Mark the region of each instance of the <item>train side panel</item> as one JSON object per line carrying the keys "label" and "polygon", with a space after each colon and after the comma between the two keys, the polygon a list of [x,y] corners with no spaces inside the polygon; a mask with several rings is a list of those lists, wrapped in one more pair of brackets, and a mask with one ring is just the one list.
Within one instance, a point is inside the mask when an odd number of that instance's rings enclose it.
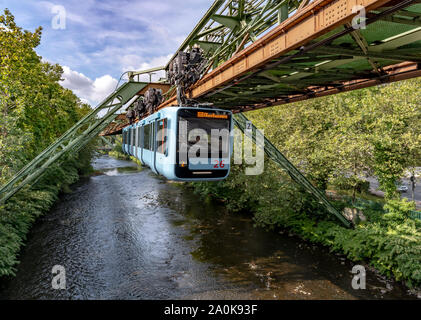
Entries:
{"label": "train side panel", "polygon": [[[186,177],[181,178],[177,176],[177,172],[180,171],[177,161],[177,147],[178,141],[177,137],[178,123],[178,110],[183,109],[188,109],[197,110],[197,108],[187,108],[174,107],[164,109],[153,115],[135,124],[123,129],[123,152],[135,157],[140,160],[142,164],[148,166],[155,173],[166,177],[167,179],[177,181],[215,181],[224,179],[229,175],[230,169],[230,160],[232,152],[233,137],[231,133],[230,140],[229,157],[222,159],[223,167],[218,169],[228,172],[224,176],[209,178],[201,176],[200,178]],[[221,163],[221,159],[209,159],[207,165],[195,165],[189,164],[189,170],[193,171],[208,170],[215,170],[214,165],[219,161],[219,166]],[[157,135],[160,130],[165,130],[166,139]],[[146,148],[144,148],[145,130],[148,130]],[[231,118],[230,128],[232,133],[233,125]],[[209,109],[209,111],[215,111],[215,109]],[[148,124],[152,126],[147,129]]]}

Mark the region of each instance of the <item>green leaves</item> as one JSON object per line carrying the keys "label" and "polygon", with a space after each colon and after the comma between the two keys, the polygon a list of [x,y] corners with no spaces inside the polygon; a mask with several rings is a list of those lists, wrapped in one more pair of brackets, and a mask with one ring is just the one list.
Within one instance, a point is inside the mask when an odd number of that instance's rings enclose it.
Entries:
{"label": "green leaves", "polygon": [[387,202],[384,208],[386,212],[382,218],[389,223],[393,223],[396,227],[396,224],[401,224],[410,217],[410,213],[416,209],[414,202],[407,201],[409,200],[405,198],[403,199],[392,199]]}
{"label": "green leaves", "polygon": [[[60,66],[44,62],[36,53],[34,49],[39,45],[41,37],[41,28],[33,32],[24,31],[15,24],[14,18],[9,11],[5,10],[4,14],[0,16],[0,155],[0,168],[4,168],[2,178],[22,166],[22,162],[26,162],[31,159],[69,128],[84,114],[88,111],[89,107],[81,103],[77,97],[69,90],[65,89],[59,84],[63,71]],[[26,152],[21,152],[23,148]]]}
{"label": "green leaves", "polygon": [[[63,71],[60,66],[43,62],[33,49],[39,45],[41,37],[41,27],[32,33],[21,29],[17,26],[11,13],[6,9],[4,14],[0,16],[0,184],[4,184],[7,180],[30,160],[74,124],[89,111],[89,106],[82,104],[76,96],[69,90],[65,89],[59,84]],[[85,149],[78,162],[75,158],[69,158],[60,166],[55,166],[49,169],[47,173],[31,191],[23,190],[9,201],[6,206],[0,208],[0,276],[13,275],[18,262],[16,258],[23,243],[30,227],[37,217],[46,212],[57,198],[61,190],[78,179],[78,172],[88,166],[91,155],[89,149]]]}
{"label": "green leaves", "polygon": [[257,225],[271,229],[285,228],[309,241],[327,246],[332,250],[346,255],[350,260],[368,262],[383,274],[405,280],[409,286],[421,285],[421,223],[408,218],[410,211],[414,209],[414,203],[401,199],[396,191],[396,184],[407,167],[421,165],[421,81],[416,79],[385,86],[357,91],[295,104],[276,107],[248,113],[249,117],[259,129],[264,129],[266,136],[300,169],[322,189],[331,184],[342,190],[354,190],[354,195],[369,188],[363,177],[376,175],[380,182],[381,189],[386,192],[387,200],[385,207],[386,213],[376,206],[364,206],[364,215],[369,219],[352,229],[346,229],[329,220],[326,214],[311,197],[298,188],[291,180],[267,160],[264,174],[256,177],[245,176],[243,167],[234,166],[230,178],[223,182],[193,184],[197,193],[222,200],[230,211],[247,211],[253,214]]}
{"label": "green leaves", "polygon": [[361,185],[362,179],[367,176],[376,175],[380,182],[380,187],[386,194],[386,198],[395,198],[399,196],[395,184],[402,176],[407,167],[421,165],[421,80],[416,79],[408,81],[321,98],[305,102],[271,108],[250,113],[249,118],[265,131],[266,136],[299,168],[316,184],[325,190],[328,184],[339,185],[344,188],[354,190],[354,197]]}

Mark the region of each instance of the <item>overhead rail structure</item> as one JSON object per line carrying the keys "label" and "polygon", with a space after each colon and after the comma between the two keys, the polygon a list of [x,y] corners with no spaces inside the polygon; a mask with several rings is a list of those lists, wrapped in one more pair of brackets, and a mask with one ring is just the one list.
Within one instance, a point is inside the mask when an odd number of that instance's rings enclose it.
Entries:
{"label": "overhead rail structure", "polygon": [[85,146],[94,138],[98,136],[118,115],[117,112],[143,89],[148,85],[148,83],[134,82],[129,82],[124,84],[103,101],[98,107],[83,118],[71,128],[61,137],[48,147],[35,158],[20,170],[13,178],[0,188],[0,204],[4,203],[19,191],[26,186],[35,184],[51,165],[62,159],[66,154],[79,152]]}
{"label": "overhead rail structure", "polygon": [[[185,50],[190,46],[198,45],[202,47],[210,64],[206,74],[187,91],[190,99],[212,103],[216,106],[230,109],[235,112],[241,112],[308,99],[421,76],[421,1],[411,0],[398,1],[394,0],[318,0],[314,1],[302,1],[299,9],[291,5],[295,1],[223,1],[226,15],[208,13],[208,27],[203,27],[205,22],[199,24],[180,49]],[[163,103],[160,108],[177,104],[176,98],[172,97]],[[284,19],[290,11],[295,12],[291,17]],[[217,8],[221,1],[216,1],[213,8]],[[252,7],[256,2],[263,3],[258,7]],[[276,13],[280,18],[276,21]],[[251,6],[251,11],[245,9]],[[240,24],[234,24],[239,19]],[[212,42],[212,51],[209,43]]]}
{"label": "overhead rail structure", "polygon": [[[120,134],[127,121],[118,113],[123,107],[138,106],[154,98],[148,92],[163,92],[164,103],[159,102],[141,114],[146,116],[155,110],[176,105],[182,83],[189,87],[182,88],[182,97],[197,103],[211,104],[237,113],[314,98],[421,76],[421,0],[216,0],[183,43],[166,66],[137,72],[126,72],[130,81],[122,85],[94,110],[22,169],[4,186],[0,188],[0,204],[5,202],[25,186],[34,184],[53,163],[60,160],[65,154],[78,151],[97,135],[106,136]],[[344,224],[349,225],[329,202],[323,193],[316,189],[269,141],[265,141],[266,154],[287,171],[293,179],[302,185],[322,203],[330,213],[338,217]],[[161,80],[156,84],[139,82],[141,75],[154,73],[163,69],[172,76],[177,87],[170,88],[168,81]],[[174,60],[182,61],[180,52],[186,53],[191,51],[191,74],[185,74],[183,81],[178,81]],[[246,119],[243,114],[236,118],[237,127],[242,128]],[[199,53],[202,61],[194,62]]]}
{"label": "overhead rail structure", "polygon": [[[285,172],[291,177],[291,179],[312,195],[330,214],[334,216],[343,224],[347,227],[351,227],[352,224],[331,204],[324,193],[314,186],[278,149],[265,137],[262,145],[256,138],[256,133],[258,129],[251,123],[243,113],[239,113],[234,116],[234,120],[236,127],[240,129],[244,134],[250,138],[257,147],[262,149],[271,160],[275,163]],[[250,122],[251,126],[246,125]],[[251,129],[246,130],[247,126]]]}

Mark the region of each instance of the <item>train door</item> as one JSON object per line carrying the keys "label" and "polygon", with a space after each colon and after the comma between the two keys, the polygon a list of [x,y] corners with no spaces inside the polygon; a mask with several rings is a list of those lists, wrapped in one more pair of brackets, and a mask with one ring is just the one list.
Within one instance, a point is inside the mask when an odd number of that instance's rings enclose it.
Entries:
{"label": "train door", "polygon": [[139,153],[139,158],[142,164],[144,164],[143,157],[143,146],[144,148],[143,139],[143,126],[141,126],[140,125],[138,133],[139,135],[138,141],[139,139],[139,149],[140,155]]}
{"label": "train door", "polygon": [[135,132],[135,138],[134,151],[134,155],[137,159],[138,157],[138,147],[139,143],[138,136],[139,127],[137,126],[136,125]]}
{"label": "train door", "polygon": [[157,145],[156,141],[157,131],[157,124],[156,126],[157,121],[156,120],[151,123],[151,133],[152,131],[151,138],[151,142],[152,160],[151,164],[152,164],[151,168],[155,173],[159,173],[157,172],[156,163],[156,150]]}
{"label": "train door", "polygon": [[167,118],[158,120],[156,122],[156,140],[155,138],[156,143],[155,162],[155,166],[157,170],[161,175],[165,175],[165,170],[168,166],[167,167],[168,146],[167,148],[168,132],[168,120]]}

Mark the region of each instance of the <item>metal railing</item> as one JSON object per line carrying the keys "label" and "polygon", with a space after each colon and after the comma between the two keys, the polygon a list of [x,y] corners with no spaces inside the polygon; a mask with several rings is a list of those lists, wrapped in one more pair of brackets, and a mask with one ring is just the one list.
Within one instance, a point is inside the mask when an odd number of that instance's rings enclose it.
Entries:
{"label": "metal railing", "polygon": [[[117,116],[117,112],[134,97],[138,94],[139,91],[147,86],[147,83],[137,82],[128,82],[119,87],[116,91],[109,95],[97,108],[93,110],[71,128],[61,137],[44,150],[17,173],[4,185],[0,187],[0,205],[3,204],[10,198],[26,186],[33,186],[51,165],[61,160],[66,154],[79,152],[86,144],[94,138],[112,122]],[[106,114],[100,115],[101,111]]]}
{"label": "metal railing", "polygon": [[[317,199],[320,204],[331,214],[337,218],[341,223],[347,227],[351,227],[352,223],[345,218],[343,214],[334,207],[327,198],[324,192],[315,187],[269,140],[265,136],[264,141],[264,145],[259,145],[255,135],[251,134],[251,138],[254,144],[263,149],[267,156],[289,174],[293,181],[294,181],[300,185]],[[246,132],[247,124],[251,124],[252,129],[255,133],[257,129],[242,112],[234,116],[234,120],[237,127],[244,133]]]}
{"label": "metal railing", "polygon": [[410,216],[412,219],[416,219],[421,220],[421,212],[416,211],[412,211],[410,214]]}

